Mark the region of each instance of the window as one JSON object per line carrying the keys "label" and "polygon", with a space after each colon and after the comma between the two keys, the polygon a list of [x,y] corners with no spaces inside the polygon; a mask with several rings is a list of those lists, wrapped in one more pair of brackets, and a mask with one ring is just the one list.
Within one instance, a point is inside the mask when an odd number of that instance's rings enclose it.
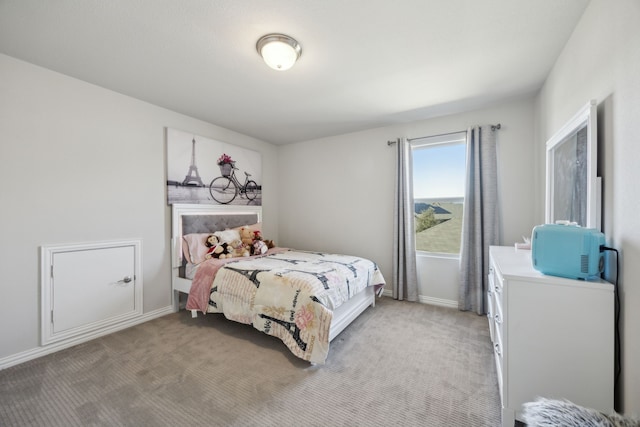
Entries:
{"label": "window", "polygon": [[416,232],[416,250],[424,252],[455,255],[460,254],[463,207],[464,203],[466,167],[466,131],[452,134],[416,139],[411,142],[413,161],[413,191]]}

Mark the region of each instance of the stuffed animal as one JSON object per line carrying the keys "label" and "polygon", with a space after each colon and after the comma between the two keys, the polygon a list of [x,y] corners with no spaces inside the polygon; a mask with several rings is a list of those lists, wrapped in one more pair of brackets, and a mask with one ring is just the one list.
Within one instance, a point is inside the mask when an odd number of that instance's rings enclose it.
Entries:
{"label": "stuffed animal", "polygon": [[254,233],[248,226],[244,226],[239,229],[239,232],[241,240],[244,245],[251,246],[253,242],[254,238]]}
{"label": "stuffed animal", "polygon": [[245,246],[241,240],[234,240],[228,244],[227,251],[227,258],[236,257],[246,257],[250,256],[250,250]]}
{"label": "stuffed animal", "polygon": [[252,249],[252,255],[262,255],[266,253],[268,249],[268,248],[265,242],[261,240],[256,240],[253,242]]}
{"label": "stuffed animal", "polygon": [[268,249],[274,248],[275,246],[275,242],[272,240],[264,240],[265,244],[266,244]]}
{"label": "stuffed animal", "polygon": [[212,234],[208,236],[205,242],[205,246],[209,248],[205,255],[205,259],[216,258],[225,259],[227,256],[227,243],[219,243],[218,237]]}

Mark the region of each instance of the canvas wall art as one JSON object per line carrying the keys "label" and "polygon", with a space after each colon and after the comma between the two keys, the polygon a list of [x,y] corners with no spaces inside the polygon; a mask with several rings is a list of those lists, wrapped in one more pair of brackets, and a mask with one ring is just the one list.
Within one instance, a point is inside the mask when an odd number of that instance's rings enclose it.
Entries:
{"label": "canvas wall art", "polygon": [[167,175],[167,198],[168,204],[180,203],[201,204],[246,205],[262,206],[262,155],[258,152],[179,130],[166,128]]}

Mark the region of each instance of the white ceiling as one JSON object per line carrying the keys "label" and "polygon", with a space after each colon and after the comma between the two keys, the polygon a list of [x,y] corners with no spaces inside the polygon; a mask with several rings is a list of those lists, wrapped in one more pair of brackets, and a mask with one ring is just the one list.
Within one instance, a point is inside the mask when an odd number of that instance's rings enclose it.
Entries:
{"label": "white ceiling", "polygon": [[[428,118],[469,109],[506,98],[532,93],[540,87],[590,0],[184,0],[0,0],[0,52],[274,144],[284,144]],[[259,37],[270,32],[285,33],[297,39],[302,47],[302,57],[290,71],[277,72],[264,65],[254,46]]]}

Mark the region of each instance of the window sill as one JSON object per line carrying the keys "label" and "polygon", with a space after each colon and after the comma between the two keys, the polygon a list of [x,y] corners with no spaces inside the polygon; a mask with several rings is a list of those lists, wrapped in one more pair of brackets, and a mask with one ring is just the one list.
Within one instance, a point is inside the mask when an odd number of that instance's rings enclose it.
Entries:
{"label": "window sill", "polygon": [[416,257],[429,258],[454,259],[460,259],[460,254],[446,253],[427,252],[425,251],[416,251]]}

